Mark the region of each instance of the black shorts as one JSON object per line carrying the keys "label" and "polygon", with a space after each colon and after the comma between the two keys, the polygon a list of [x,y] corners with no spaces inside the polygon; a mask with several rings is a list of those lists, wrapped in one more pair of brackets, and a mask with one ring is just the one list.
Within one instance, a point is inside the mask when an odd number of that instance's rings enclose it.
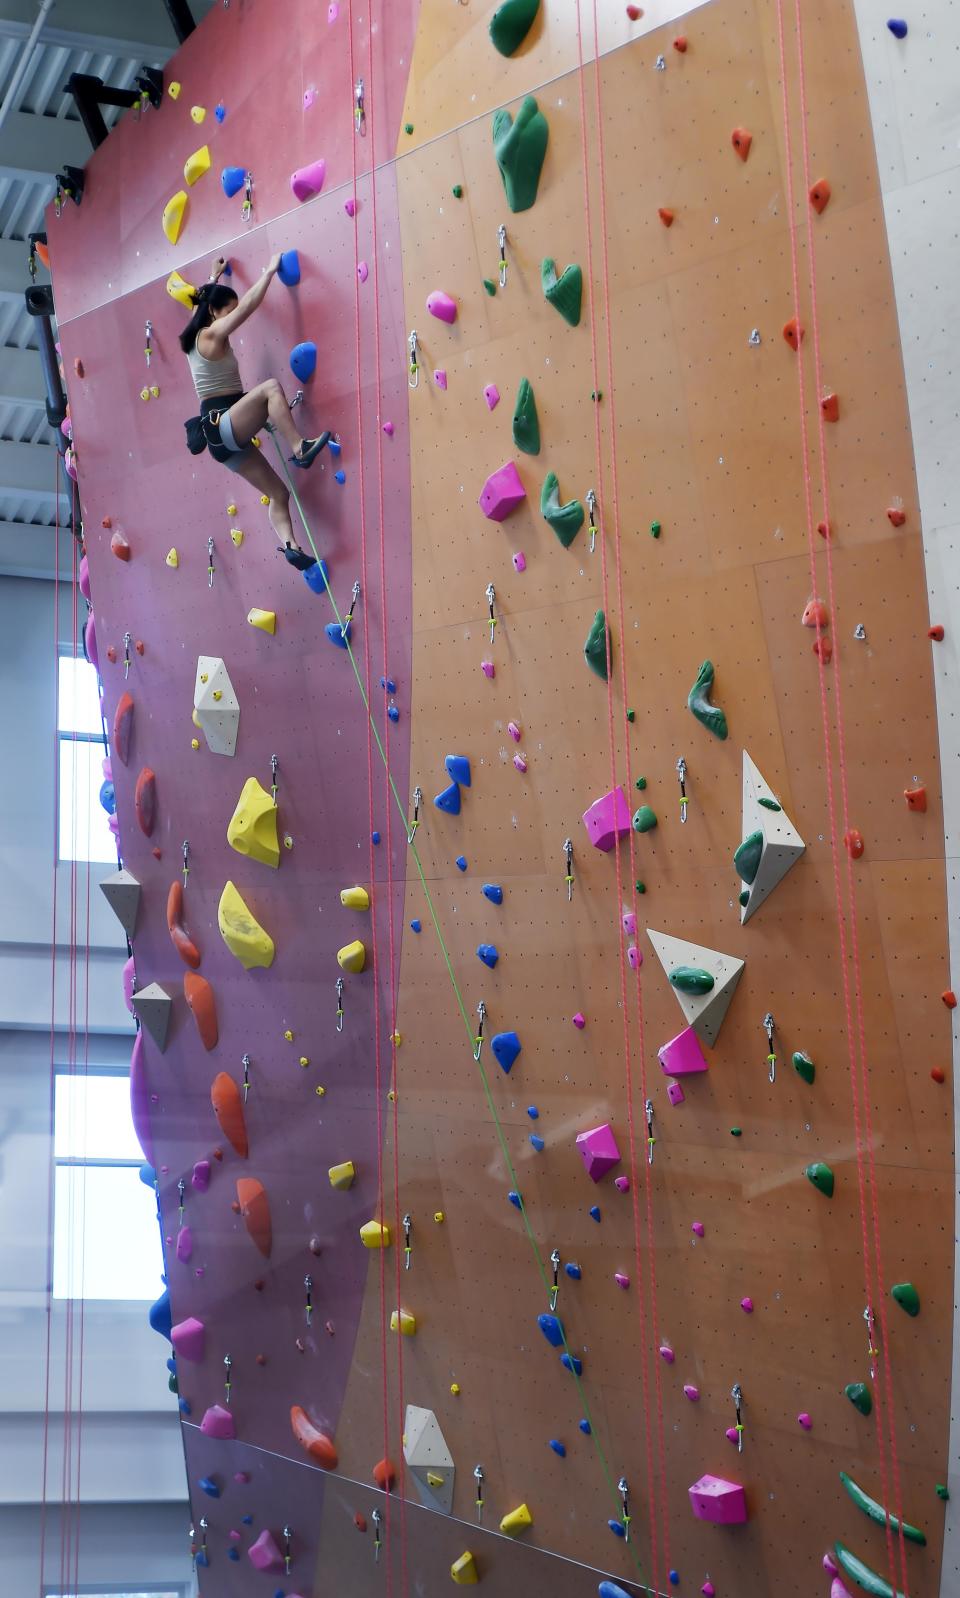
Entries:
{"label": "black shorts", "polygon": [[219,418],[239,400],[243,398],[243,392],[228,395],[210,397],[201,401],[200,410],[203,432],[208,451],[215,460],[234,469],[251,445],[247,445],[242,450],[230,449],[221,441],[219,422]]}

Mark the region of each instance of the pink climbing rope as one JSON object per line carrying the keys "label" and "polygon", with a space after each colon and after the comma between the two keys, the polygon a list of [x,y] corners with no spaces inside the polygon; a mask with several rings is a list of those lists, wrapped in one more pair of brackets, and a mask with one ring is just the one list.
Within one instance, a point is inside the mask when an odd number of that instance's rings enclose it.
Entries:
{"label": "pink climbing rope", "polygon": [[[878,1367],[883,1373],[883,1398],[878,1387],[875,1419],[883,1502],[890,1503],[883,1421],[886,1404],[896,1512],[900,1524],[899,1543],[904,1598],[909,1597],[900,1484],[890,1370],[875,1168],[874,1164],[854,878],[849,853],[847,863],[849,930],[841,880],[832,748],[823,650],[818,648],[818,668],[833,873],[857,1163],[857,1182],[865,1289],[869,1308],[878,1307],[881,1327]],[[811,315],[815,369],[821,499],[828,535],[825,541],[830,619],[836,635],[837,610],[829,519],[829,490],[823,418],[819,403],[822,371],[813,228],[808,206],[807,229]],[[784,0],[777,0],[777,11],[794,315],[800,317],[799,252],[793,174],[793,156],[785,41]],[[812,475],[810,464],[802,342],[797,351],[798,389],[805,513],[812,593],[817,594]],[[845,834],[850,828],[840,662],[839,636],[834,647],[835,722],[838,747],[842,824]],[[810,187],[809,139],[799,0],[796,0],[798,86],[805,189]],[[888,1517],[885,1526],[889,1574],[893,1588],[897,1583],[892,1530]],[[869,1188],[873,1243],[873,1271],[867,1219],[867,1184]],[[856,1029],[850,987],[850,964],[855,988]],[[870,1183],[864,1179],[865,1147]]]}

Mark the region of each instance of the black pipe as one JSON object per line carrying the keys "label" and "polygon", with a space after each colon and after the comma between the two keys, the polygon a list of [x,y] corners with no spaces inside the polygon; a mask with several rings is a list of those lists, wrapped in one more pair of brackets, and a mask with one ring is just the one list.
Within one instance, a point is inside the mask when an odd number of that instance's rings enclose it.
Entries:
{"label": "black pipe", "polygon": [[196,25],[189,7],[187,0],[163,0],[179,44],[183,42],[195,29]]}

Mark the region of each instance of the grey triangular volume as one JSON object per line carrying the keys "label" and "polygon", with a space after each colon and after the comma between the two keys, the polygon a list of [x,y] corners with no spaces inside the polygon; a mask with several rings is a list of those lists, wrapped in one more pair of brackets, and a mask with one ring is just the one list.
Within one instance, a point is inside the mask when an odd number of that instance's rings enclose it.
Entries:
{"label": "grey triangular volume", "polygon": [[719,1031],[744,967],[743,960],[652,929],[646,930],[667,977],[676,967],[689,966],[706,970],[714,980],[712,988],[705,994],[690,994],[675,988],[675,995],[687,1022],[696,1032],[700,1039],[711,1047],[715,1045]]}
{"label": "grey triangular volume", "polygon": [[133,994],[132,1005],[145,1030],[153,1040],[161,1052],[165,1051],[173,1000],[171,995],[158,983],[152,983]]}
{"label": "grey triangular volume", "polygon": [[103,879],[99,885],[110,907],[120,922],[128,938],[132,938],[135,927],[140,899],[141,885],[128,871],[122,869]]}
{"label": "grey triangular volume", "polygon": [[453,1459],[434,1412],[418,1406],[407,1405],[403,1442],[405,1459],[423,1505],[447,1514],[452,1514],[455,1479],[455,1468]]}
{"label": "grey triangular volume", "polygon": [[743,755],[742,818],[742,836],[746,838],[760,831],[763,840],[758,868],[751,884],[745,886],[748,901],[741,906],[741,924],[745,923],[761,905],[805,851],[804,841],[781,808],[772,809],[780,803],[745,749]]}

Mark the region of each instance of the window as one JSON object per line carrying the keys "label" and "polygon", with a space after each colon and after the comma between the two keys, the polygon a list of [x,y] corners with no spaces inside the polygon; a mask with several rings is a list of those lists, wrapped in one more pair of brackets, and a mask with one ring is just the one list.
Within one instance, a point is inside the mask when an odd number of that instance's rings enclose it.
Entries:
{"label": "window", "polygon": [[184,1598],[184,1589],[179,1586],[175,1588],[138,1588],[136,1592],[112,1588],[107,1591],[100,1589],[95,1592],[85,1587],[74,1588],[69,1592],[64,1592],[58,1589],[45,1588],[45,1598]]}
{"label": "window", "polygon": [[103,778],[102,767],[105,752],[96,670],[82,657],[61,654],[58,661],[58,718],[59,786],[58,851],[60,860],[116,863],[117,847],[99,798]]}
{"label": "window", "polygon": [[57,1074],[55,1082],[54,1158],[55,1178],[53,1297],[70,1298],[155,1301],[161,1291],[162,1258],[155,1192],[139,1180],[143,1160],[130,1115],[128,1073]]}

